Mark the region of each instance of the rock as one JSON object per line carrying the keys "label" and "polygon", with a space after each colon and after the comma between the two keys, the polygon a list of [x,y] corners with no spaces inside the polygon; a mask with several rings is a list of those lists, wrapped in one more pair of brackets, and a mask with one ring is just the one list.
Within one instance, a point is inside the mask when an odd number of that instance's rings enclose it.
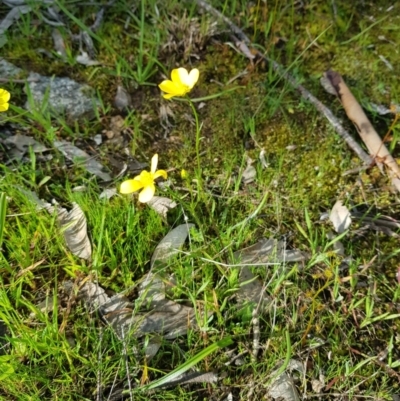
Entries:
{"label": "rock", "polygon": [[23,70],[6,61],[5,59],[1,58],[0,59],[0,76],[3,78],[13,78],[17,76],[23,72]]}
{"label": "rock", "polygon": [[[68,120],[74,120],[84,118],[90,118],[94,117],[94,109],[99,103],[98,99],[94,99],[94,90],[89,86],[84,84],[80,84],[73,80],[68,78],[48,77],[35,73],[30,73],[28,80],[29,89],[34,103],[40,107],[45,98],[48,103],[48,107],[51,112],[57,114],[65,115]],[[32,110],[32,105],[28,101],[25,106],[28,110]]]}
{"label": "rock", "polygon": [[[93,88],[87,85],[79,83],[69,78],[49,77],[43,76],[37,73],[30,72],[27,82],[34,103],[40,108],[45,98],[48,104],[48,108],[53,114],[65,116],[70,121],[78,119],[94,117],[94,110],[100,103],[95,96],[95,92]],[[24,71],[0,57],[0,76],[3,78],[15,78],[20,76]],[[24,107],[31,111],[33,106],[28,101]]]}

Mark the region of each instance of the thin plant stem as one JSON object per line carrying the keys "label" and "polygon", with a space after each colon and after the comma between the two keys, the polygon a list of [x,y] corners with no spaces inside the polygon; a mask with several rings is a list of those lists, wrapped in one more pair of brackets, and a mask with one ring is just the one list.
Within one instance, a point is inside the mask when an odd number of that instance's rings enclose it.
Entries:
{"label": "thin plant stem", "polygon": [[[190,98],[188,98],[189,103],[191,107],[195,118],[196,128],[196,141],[195,146],[197,162],[198,172],[199,176],[201,176],[200,154],[200,130],[198,115],[194,105]],[[200,183],[200,180],[198,176],[199,181]]]}

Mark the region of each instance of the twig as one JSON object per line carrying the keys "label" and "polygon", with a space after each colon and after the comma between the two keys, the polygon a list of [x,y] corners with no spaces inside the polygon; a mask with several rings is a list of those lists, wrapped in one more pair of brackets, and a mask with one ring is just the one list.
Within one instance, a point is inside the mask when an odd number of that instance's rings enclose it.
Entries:
{"label": "twig", "polygon": [[101,359],[102,355],[101,354],[101,350],[103,335],[103,327],[100,327],[99,342],[98,361],[98,365],[97,384],[97,392],[96,401],[102,401],[102,384],[101,386],[102,378],[101,363]]}
{"label": "twig", "polygon": [[393,185],[400,191],[400,168],[395,160],[372,125],[362,108],[348,87],[339,73],[331,70],[324,73],[325,85],[329,84],[329,93],[333,93],[339,98],[348,117],[354,124],[361,138],[367,147],[372,158],[377,162],[378,166],[383,162],[389,169],[388,173],[392,180]]}
{"label": "twig", "polygon": [[8,78],[4,78],[0,77],[0,82],[6,82],[19,83],[36,82],[39,80],[37,79],[28,78],[26,79],[13,79],[12,77]]}
{"label": "twig", "polygon": [[129,363],[127,350],[126,341],[127,341],[125,337],[124,327],[122,326],[121,325],[121,329],[123,348],[123,357],[125,361],[126,372],[127,376],[128,387],[129,391],[130,401],[133,401],[133,395],[131,381],[130,373],[129,368]]}
{"label": "twig", "polygon": [[251,321],[253,328],[253,341],[252,360],[255,362],[257,359],[258,354],[261,347],[260,346],[260,331],[259,310],[259,305],[258,305],[253,309],[252,316],[252,323]]}
{"label": "twig", "polygon": [[[331,110],[322,103],[303,86],[296,81],[296,79],[284,70],[283,66],[261,53],[258,49],[252,48],[251,50],[270,64],[274,70],[278,73],[296,89],[298,90],[303,98],[311,103],[331,124],[335,130],[347,143],[350,148],[357,154],[364,164],[369,165],[371,164],[371,158],[351,136],[334,115]],[[208,12],[224,22],[238,37],[242,41],[251,47],[251,41],[238,26],[231,22],[230,20],[204,0],[196,0],[197,4]]]}

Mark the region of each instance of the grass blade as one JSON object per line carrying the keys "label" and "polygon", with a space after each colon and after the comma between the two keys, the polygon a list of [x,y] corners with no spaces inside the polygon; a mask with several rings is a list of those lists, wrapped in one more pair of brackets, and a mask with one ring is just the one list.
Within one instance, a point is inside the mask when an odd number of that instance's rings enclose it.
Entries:
{"label": "grass blade", "polygon": [[154,389],[173,380],[188,370],[213,352],[221,348],[223,348],[233,343],[232,337],[227,337],[209,346],[194,356],[174,370],[168,374],[161,378],[147,385],[140,388],[143,391]]}
{"label": "grass blade", "polygon": [[3,239],[3,235],[5,227],[6,211],[7,202],[5,193],[1,193],[0,196],[0,250],[2,245]]}

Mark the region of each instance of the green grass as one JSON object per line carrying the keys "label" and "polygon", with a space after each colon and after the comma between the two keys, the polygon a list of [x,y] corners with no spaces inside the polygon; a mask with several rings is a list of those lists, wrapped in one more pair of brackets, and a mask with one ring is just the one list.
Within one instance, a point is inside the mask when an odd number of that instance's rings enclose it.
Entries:
{"label": "green grass", "polygon": [[[231,47],[232,39],[220,23],[214,42],[209,38],[211,16],[183,3],[143,0],[135,7],[123,0],[106,9],[103,23],[92,36],[101,66],[85,67],[74,61],[80,45],[70,40],[67,32],[61,28],[69,56],[67,62],[46,58],[33,49],[53,51],[50,25],[35,22],[41,8],[24,16],[8,30],[8,43],[2,47],[2,56],[20,67],[46,75],[67,76],[95,87],[101,102],[93,120],[70,122],[50,114],[46,103],[28,113],[21,107],[31,96],[18,81],[1,84],[12,94],[10,111],[0,114],[0,126],[15,128],[50,147],[51,160],[30,151],[23,162],[6,164],[6,156],[0,147],[0,319],[8,330],[5,339],[0,337],[0,400],[94,400],[99,383],[106,395],[114,383],[121,385],[130,376],[133,399],[176,400],[225,399],[230,391],[237,400],[265,398],[277,368],[283,370],[292,358],[305,364],[305,373],[294,380],[300,394],[315,396],[311,383],[323,374],[325,399],[389,399],[399,391],[399,286],[396,278],[399,240],[371,230],[360,232],[356,221],[342,239],[347,260],[334,252],[334,241],[327,239],[331,226],[319,216],[330,209],[339,197],[349,205],[376,209],[395,218],[399,214],[397,196],[386,189],[387,183],[375,167],[358,175],[342,175],[360,163],[324,119],[263,61],[254,65]],[[392,45],[400,40],[394,12],[387,14],[385,5],[351,6],[351,2],[310,0],[302,8],[298,2],[254,2],[212,2],[215,7],[243,29],[258,48],[277,61],[334,111],[355,135],[338,102],[323,91],[318,82],[323,71],[330,67],[341,72],[361,103],[399,104],[399,58]],[[135,306],[134,313],[147,302],[138,296],[138,285],[150,269],[150,259],[158,243],[174,227],[187,221],[196,224],[181,252],[164,265],[152,268],[170,285],[167,298],[195,308],[198,329],[189,329],[187,334],[171,340],[161,337],[161,348],[151,361],[144,358],[144,345],[154,336],[138,339],[131,333],[124,342],[79,300],[64,291],[64,282],[94,278],[110,294],[123,292]],[[172,198],[178,205],[164,218],[131,197],[118,195],[108,200],[98,198],[104,187],[118,186],[123,178],[108,184],[96,181],[86,170],[65,160],[52,144],[56,138],[71,141],[110,167],[115,177],[132,158],[149,163],[154,153],[159,153],[159,168],[168,170],[170,186],[156,194]],[[285,239],[287,246],[310,253],[309,262],[251,268],[272,300],[267,309],[260,310],[260,351],[253,357],[253,304],[239,307],[234,297],[240,286],[239,271],[232,258],[234,252],[267,238]],[[69,210],[75,201],[85,213],[93,251],[90,262],[75,258],[66,245],[55,215],[39,209],[26,193],[30,190],[49,203],[54,199]],[[188,103],[162,100],[157,85],[177,66],[200,69],[200,80],[189,97],[196,98],[213,97],[197,108],[199,126],[197,130]],[[97,149],[90,139],[110,127],[111,118],[120,113],[111,105],[118,85],[123,85],[132,95],[134,106],[124,115],[126,132],[122,142],[106,141]],[[222,377],[217,384],[195,384],[150,390],[170,372],[191,367],[198,371],[215,371]],[[58,4],[74,34],[90,26],[98,9],[64,1]],[[393,122],[393,138],[390,147],[397,158],[398,123],[393,117],[370,114],[383,137]],[[258,173],[254,182],[244,186],[240,179],[250,156]],[[169,106],[173,114],[168,132],[159,122],[160,104]],[[377,55],[382,54],[396,69],[390,72]],[[266,169],[258,162],[260,150],[265,149]],[[220,349],[218,343],[232,337],[234,343]],[[381,364],[376,355],[387,349],[387,356]],[[246,70],[247,74],[224,86],[231,79]],[[228,361],[243,352],[238,364]],[[180,170],[186,169],[189,177],[181,179]],[[138,174],[129,166],[127,177]],[[84,185],[84,193],[73,190]]]}

